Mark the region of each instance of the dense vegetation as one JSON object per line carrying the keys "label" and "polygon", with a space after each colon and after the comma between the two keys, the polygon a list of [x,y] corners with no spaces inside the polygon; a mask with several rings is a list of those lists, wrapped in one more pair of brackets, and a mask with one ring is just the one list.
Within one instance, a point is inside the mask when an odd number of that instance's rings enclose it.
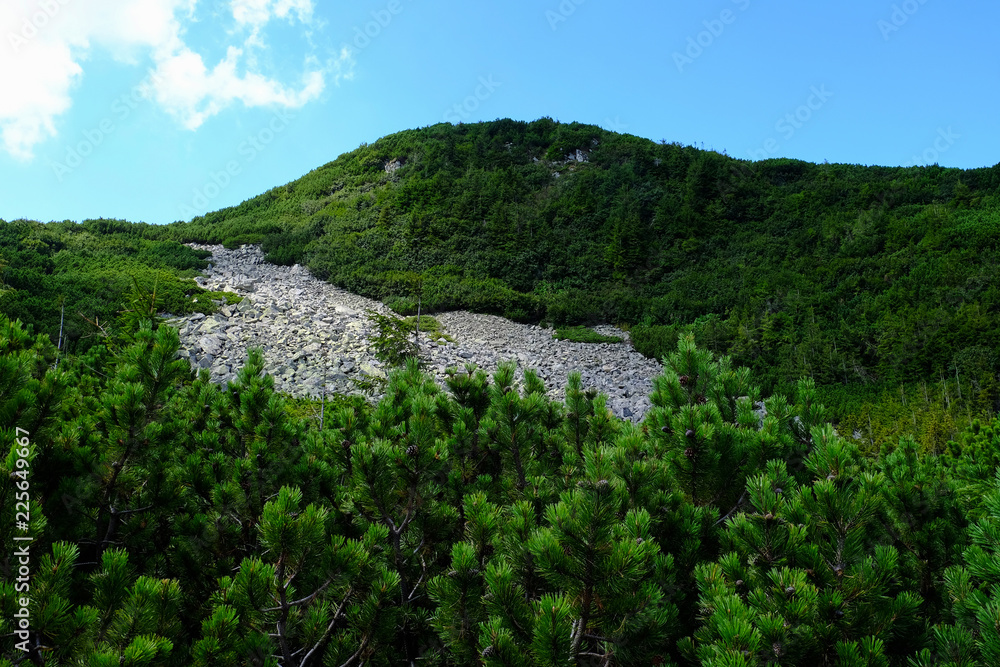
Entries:
{"label": "dense vegetation", "polygon": [[1000,409],[1000,291],[997,282],[1000,229],[1000,166],[966,171],[936,167],[888,168],[778,160],[750,163],[707,151],[543,119],[530,123],[505,120],[473,125],[440,125],[390,135],[243,204],[163,227],[106,220],[69,223],[0,222],[1,309],[57,339],[65,312],[64,347],[93,343],[96,322],[110,322],[126,293],[158,290],[162,309],[177,313],[212,309],[211,299],[189,280],[204,257],[175,242],[262,243],[273,262],[308,264],[314,273],[350,290],[383,300],[401,314],[463,308],[563,326],[604,321],[625,325],[637,349],[658,360],[687,332],[703,347],[751,368],[766,390],[790,392],[800,377],[812,377],[835,422],[866,440],[868,451],[912,433],[923,449],[938,450],[976,417],[989,418]]}
{"label": "dense vegetation", "polygon": [[155,310],[184,314],[195,312],[214,313],[213,295],[198,287],[192,279],[208,265],[205,259],[210,253],[191,249],[175,241],[156,239],[157,229],[148,225],[106,220],[90,220],[80,224],[69,222],[44,224],[21,220],[8,223],[0,221],[0,311],[12,319],[19,319],[38,332],[44,332],[65,351],[83,351],[101,337],[111,334],[123,308],[131,310],[133,316],[120,322],[127,328],[151,313],[134,310],[139,303],[151,303],[147,296],[155,296]]}
{"label": "dense vegetation", "polygon": [[[256,352],[229,387],[216,387],[176,358],[177,331],[145,323],[111,349],[103,342],[51,369],[56,353],[51,342],[3,319],[0,323],[0,435],[4,442],[2,543],[30,535],[28,590],[14,588],[21,556],[7,549],[0,592],[0,664],[66,665],[458,665],[995,665],[1000,643],[995,618],[1000,542],[1000,422],[973,426],[942,455],[922,454],[910,439],[879,457],[866,457],[828,425],[811,380],[800,381],[795,398],[760,396],[751,373],[682,339],[654,384],[653,409],[641,425],[621,423],[573,376],[563,402],[547,400],[540,379],[529,371],[516,389],[513,366],[502,366],[490,381],[480,369],[453,370],[445,393],[409,362],[394,373],[378,406],[343,401],[302,419],[274,389]],[[30,527],[15,525],[15,494],[29,498]],[[762,418],[753,405],[761,397],[768,412]],[[31,628],[18,635],[18,613]]]}
{"label": "dense vegetation", "polygon": [[673,349],[676,333],[656,331],[656,325],[694,325],[701,344],[750,366],[769,385],[809,375],[819,383],[914,382],[959,374],[970,381],[997,368],[1000,339],[1000,289],[996,282],[1000,233],[1000,167],[964,171],[939,167],[887,168],[777,160],[749,163],[712,152],[543,119],[530,123],[505,120],[473,125],[440,125],[394,134],[349,153],[297,180],[241,204],[164,230],[171,238],[228,243],[262,242],[274,262],[308,264],[316,274],[356,292],[391,301],[403,313],[415,308],[418,294],[427,309],[464,307],[520,319],[575,324],[597,321],[642,325],[639,344],[656,358]]}
{"label": "dense vegetation", "polygon": [[[30,534],[30,596],[18,589],[16,546],[2,555],[0,667],[7,664],[170,665],[657,665],[984,665],[1000,663],[1000,383],[1000,288],[997,283],[1000,169],[880,168],[773,160],[751,164],[710,152],[544,120],[423,128],[386,137],[241,205],[166,227],[107,220],[53,223],[0,222],[0,422],[4,545]],[[233,384],[217,388],[176,359],[177,333],[156,323],[156,312],[211,312],[223,294],[208,294],[192,280],[207,258],[181,242],[262,243],[273,262],[308,264],[314,273],[410,315],[421,309],[421,330],[437,327],[425,313],[459,307],[554,324],[560,337],[597,340],[583,325],[607,320],[627,327],[637,349],[665,363],[652,395],[654,407],[639,426],[620,422],[573,376],[564,401],[548,401],[539,377],[502,366],[491,379],[479,369],[453,370],[445,392],[419,371],[408,335],[417,320],[375,319],[379,352],[399,365],[378,406],[334,396],[321,405],[277,395],[256,352]],[[23,597],[31,621],[26,654],[16,629]],[[16,526],[18,493],[30,496],[30,527]]]}

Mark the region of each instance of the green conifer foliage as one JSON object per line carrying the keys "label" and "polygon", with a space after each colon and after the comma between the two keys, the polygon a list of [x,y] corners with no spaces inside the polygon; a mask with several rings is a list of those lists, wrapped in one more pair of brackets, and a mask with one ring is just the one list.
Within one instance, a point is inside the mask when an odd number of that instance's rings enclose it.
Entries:
{"label": "green conifer foliage", "polygon": [[[672,576],[672,558],[664,555],[650,535],[650,516],[644,509],[624,512],[625,494],[613,474],[611,450],[604,449],[587,452],[585,477],[545,510],[544,522],[526,544],[546,588],[558,592],[544,595],[533,604],[532,654],[537,664],[560,664],[592,660],[629,664],[649,663],[664,650],[676,619],[676,609],[662,592]],[[493,641],[488,628],[506,626],[510,631],[524,622],[502,616],[500,625],[488,626],[484,641]]]}
{"label": "green conifer foliage", "polygon": [[377,651],[379,644],[390,640],[395,618],[387,609],[394,605],[400,578],[384,564],[382,544],[387,536],[384,530],[370,529],[361,540],[348,540],[339,536],[327,536],[326,525],[328,511],[312,504],[303,508],[301,490],[283,486],[275,500],[266,503],[259,528],[264,557],[244,558],[235,577],[224,577],[214,598],[212,612],[202,625],[202,638],[191,648],[195,665],[246,664],[255,660],[260,664],[305,666],[327,664],[360,664]]}
{"label": "green conifer foliage", "polygon": [[370,309],[366,311],[366,316],[375,328],[372,343],[375,354],[377,358],[393,367],[397,367],[405,364],[407,360],[417,358],[419,351],[416,344],[411,338],[417,326],[392,315],[384,315]]}
{"label": "green conifer foliage", "polygon": [[[919,615],[921,599],[916,592],[905,588],[899,552],[877,517],[885,508],[887,482],[883,473],[866,471],[857,446],[837,436],[830,425],[812,430],[814,447],[805,463],[814,480],[809,491],[804,487],[801,496],[809,520],[810,540],[817,545],[822,562],[814,571],[826,594],[823,603],[835,618],[840,618],[836,611],[843,611],[842,625],[835,630],[827,625],[824,643],[854,643],[865,653],[865,642],[882,642],[889,656],[908,651],[923,641],[923,624]],[[837,649],[850,652],[856,649]]]}
{"label": "green conifer foliage", "polygon": [[[99,613],[92,607],[75,608],[71,602],[73,583],[74,567],[79,555],[78,546],[58,541],[52,545],[51,553],[45,554],[41,557],[37,574],[31,582],[32,590],[30,616],[35,634],[30,639],[28,657],[37,663],[48,660],[56,664],[81,656],[85,656],[95,648]],[[5,635],[13,630],[14,601],[24,596],[16,593],[12,582],[4,581],[2,585],[4,614],[0,624],[0,629]],[[3,654],[4,658],[24,657],[24,653],[6,650]],[[5,644],[4,649],[12,648]]]}
{"label": "green conifer foliage", "polygon": [[252,348],[243,367],[237,374],[236,381],[229,384],[226,391],[228,401],[229,437],[224,446],[231,457],[231,469],[226,471],[227,476],[218,480],[228,490],[217,497],[226,505],[241,508],[235,518],[240,523],[245,552],[253,551],[257,540],[256,530],[266,502],[281,486],[296,483],[304,479],[306,467],[303,463],[297,428],[287,413],[284,397],[274,392],[274,378],[264,373],[264,360],[262,351]]}
{"label": "green conifer foliage", "polygon": [[34,335],[17,321],[10,321],[5,318],[0,321],[0,422],[0,428],[19,428],[39,437],[55,426],[54,422],[60,410],[68,381],[65,374],[51,369],[58,354],[46,335]]}
{"label": "green conifer foliage", "polygon": [[490,404],[489,379],[485,372],[468,363],[463,372],[455,368],[447,369],[446,385],[453,398],[443,416],[450,429],[448,440],[451,462],[448,484],[453,498],[461,498],[482,475],[493,475],[498,472],[495,468],[496,460],[491,460],[484,446],[480,444],[480,424]]}
{"label": "green conifer foliage", "polygon": [[175,357],[180,343],[176,330],[164,326],[154,332],[147,323],[135,336],[136,341],[119,354],[115,376],[101,396],[101,406],[96,427],[100,436],[90,482],[97,511],[94,542],[96,559],[100,560],[104,551],[117,543],[121,532],[127,525],[129,534],[134,535],[151,525],[142,517],[155,508],[162,511],[174,503],[178,491],[171,482],[164,461],[168,461],[180,428],[179,424],[158,420],[168,389],[191,373],[188,364]]}
{"label": "green conifer foliage", "polygon": [[[649,432],[659,440],[661,455],[668,461],[672,480],[695,505],[713,505],[727,510],[737,502],[742,492],[742,480],[751,461],[756,462],[760,455],[750,429],[740,430],[740,416],[745,424],[752,419],[752,389],[743,382],[749,376],[733,374],[726,359],[716,363],[709,352],[697,349],[692,338],[679,340],[677,352],[664,360],[664,374],[654,379],[653,408],[647,415],[646,422]],[[728,381],[732,390],[726,395],[715,383]],[[747,395],[739,404],[743,408],[738,412],[738,400]]]}
{"label": "green conifer foliage", "polygon": [[[489,588],[486,600],[492,618],[499,615],[511,630],[516,630],[518,640],[525,642],[530,640],[531,625],[528,621],[530,614],[526,601],[538,598],[546,587],[539,571],[536,558],[529,548],[529,542],[538,528],[539,520],[538,513],[529,501],[520,501],[504,507],[497,548],[501,557],[492,562],[487,571],[487,581]],[[520,594],[512,593],[516,589]]]}
{"label": "green conifer foliage", "polygon": [[[0,503],[0,540],[4,545],[19,546],[14,537],[30,537],[34,541],[43,540],[48,523],[43,507],[44,496],[37,491],[48,486],[46,476],[37,474],[38,468],[44,465],[47,441],[56,429],[58,412],[66,390],[66,379],[63,373],[51,370],[49,365],[55,358],[55,350],[46,336],[34,336],[17,322],[11,322],[0,318],[0,435],[3,439],[0,447],[3,457],[0,461]],[[18,573],[18,561],[9,550],[0,560],[5,572]],[[13,594],[13,586],[6,593]]]}
{"label": "green conifer foliage", "polygon": [[679,339],[677,351],[664,359],[664,373],[655,379],[651,400],[653,405],[644,422],[645,430],[657,444],[656,454],[667,462],[674,485],[696,506],[714,506],[728,517],[745,501],[744,481],[771,459],[787,460],[798,468],[810,445],[809,428],[823,419],[823,407],[816,404],[814,387],[810,382],[799,383],[801,402],[793,406],[781,395],[770,396],[763,403],[763,417],[754,410],[759,391],[752,383],[749,369],[733,368],[727,356],[716,360],[710,352],[698,348],[690,335]]}
{"label": "green conifer foliage", "polygon": [[537,461],[546,451],[544,436],[547,401],[542,392],[527,392],[523,397],[514,385],[515,364],[510,362],[499,365],[489,389],[490,405],[480,424],[481,434],[479,440],[484,445],[487,455],[497,470],[502,472],[496,478],[500,485],[500,498],[506,503],[530,497],[539,507],[551,493],[550,483],[542,473],[548,469],[550,461]]}
{"label": "green conifer foliage", "polygon": [[904,579],[904,587],[919,593],[923,600],[922,613],[929,618],[938,618],[945,603],[943,577],[947,568],[958,563],[966,544],[966,529],[968,521],[959,504],[958,483],[950,477],[948,466],[937,457],[918,453],[919,446],[912,437],[901,439],[894,450],[877,463],[884,475],[881,489],[883,501],[880,520],[900,555],[900,571]]}
{"label": "green conifer foliage", "polygon": [[[7,439],[0,467],[0,539],[11,545],[19,471],[30,466],[30,523],[16,534],[32,537],[29,653],[15,649],[12,616],[20,601],[11,576],[0,579],[0,664],[187,665],[396,665],[727,665],[988,665],[1000,662],[1000,560],[1000,481],[994,469],[995,424],[974,423],[942,457],[921,453],[912,438],[869,458],[827,424],[812,381],[799,382],[794,403],[777,394],[760,401],[749,374],[681,339],[654,385],[653,410],[640,426],[613,419],[604,398],[571,376],[565,402],[549,401],[540,377],[505,363],[491,377],[472,366],[450,372],[445,392],[411,360],[391,373],[377,407],[343,403],[314,420],[274,390],[259,351],[252,351],[235,381],[220,389],[178,357],[175,331],[144,324],[110,350],[106,341],[58,362],[48,340],[0,320],[0,434]],[[0,557],[4,573],[16,571],[10,550]]]}
{"label": "green conifer foliage", "polygon": [[97,633],[97,648],[92,657],[93,664],[110,665],[124,664],[141,665],[156,665],[177,664],[175,660],[167,661],[182,631],[180,616],[182,594],[178,581],[145,576],[133,577],[126,552],[120,549],[110,549],[103,552],[101,569],[90,577],[94,588],[93,603],[98,612]]}
{"label": "green conifer foliage", "polygon": [[1000,418],[983,423],[976,419],[953,441],[948,442],[944,457],[948,463],[952,474],[958,484],[958,493],[963,507],[970,518],[976,519],[984,515],[983,500],[992,489],[995,472],[1000,464]]}
{"label": "green conifer foliage", "polygon": [[385,396],[374,412],[366,439],[351,447],[352,467],[351,505],[356,524],[365,532],[377,529],[385,531],[390,565],[400,579],[396,598],[401,621],[396,644],[410,660],[418,654],[421,640],[429,631],[426,609],[422,606],[428,580],[450,552],[450,543],[455,538],[458,510],[444,498],[449,456],[446,442],[439,437],[440,422],[435,395],[441,391],[419,368],[414,359],[390,374]]}
{"label": "green conifer foliage", "polygon": [[33,637],[29,642],[30,652],[19,654],[38,664],[61,665],[65,664],[159,666],[183,664],[174,649],[183,632],[178,613],[181,607],[181,591],[177,581],[135,575],[124,550],[110,549],[103,552],[101,568],[89,576],[88,587],[92,604],[76,606],[73,602],[73,580],[80,549],[74,545],[58,542],[53,544],[51,553],[41,557],[38,573],[32,580],[30,615]]}
{"label": "green conifer foliage", "polygon": [[749,508],[728,520],[723,538],[727,552],[716,562],[696,566],[703,626],[681,645],[686,655],[705,664],[887,664],[891,658],[906,654],[923,641],[919,594],[904,587],[899,555],[878,519],[885,502],[882,490],[886,484],[883,474],[864,471],[857,447],[839,439],[830,427],[813,429],[814,450],[804,462],[814,481],[799,485],[780,460],[771,462],[764,473],[751,478],[747,485]]}
{"label": "green conifer foliage", "polygon": [[948,598],[951,604],[949,622],[934,627],[934,646],[924,650],[910,662],[915,667],[928,667],[932,665],[963,666],[997,664],[1000,659],[1000,551],[1000,472],[996,472],[992,490],[983,499],[984,515],[967,529],[970,545],[964,552],[961,564],[948,569],[944,577]]}
{"label": "green conifer foliage", "polygon": [[428,594],[438,604],[431,623],[455,664],[475,664],[479,656],[479,626],[487,620],[486,583],[487,570],[494,561],[493,557],[502,521],[500,508],[487,500],[484,493],[475,493],[466,497],[463,503],[464,531],[465,540],[452,546],[450,570],[445,574],[439,575],[428,581]]}
{"label": "green conifer foliage", "polygon": [[584,446],[589,430],[589,419],[594,413],[593,402],[597,395],[596,391],[590,390],[585,391],[582,387],[581,375],[578,371],[574,371],[569,374],[566,389],[566,407],[564,428],[567,441],[575,451],[579,462],[582,463],[584,456]]}

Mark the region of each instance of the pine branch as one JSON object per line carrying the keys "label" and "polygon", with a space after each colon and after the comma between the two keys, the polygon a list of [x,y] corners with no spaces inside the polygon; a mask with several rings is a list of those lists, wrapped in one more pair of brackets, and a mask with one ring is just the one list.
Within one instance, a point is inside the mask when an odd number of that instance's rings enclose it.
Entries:
{"label": "pine branch", "polygon": [[382,521],[388,525],[391,531],[395,534],[397,533],[397,529],[396,525],[378,494],[374,492],[375,486],[370,478],[367,480],[370,490],[372,491],[371,495],[374,501],[376,507],[382,516]]}
{"label": "pine branch", "polygon": [[366,636],[358,650],[343,663],[340,667],[351,667],[354,663],[359,657],[365,649],[369,640]]}
{"label": "pine branch", "polygon": [[[286,626],[288,617],[290,610],[286,597],[287,593],[287,585],[279,587],[280,615],[276,623],[278,638],[280,649],[284,658],[285,664],[289,665],[293,662],[286,634]],[[278,569],[276,573],[279,580],[284,579],[285,565],[284,553],[278,560]]]}
{"label": "pine branch", "polygon": [[[275,607],[259,610],[263,613],[269,613],[281,611],[286,608],[294,608],[308,603],[312,601],[332,583],[332,579],[328,579],[325,583],[312,593],[298,600],[287,602],[282,606]],[[290,584],[291,579],[290,577],[289,582]]]}
{"label": "pine branch", "polygon": [[427,572],[427,568],[425,560],[421,554],[420,557],[422,568],[421,575],[411,589],[406,599],[406,603],[410,603],[423,596],[414,597],[414,595],[426,577]]}
{"label": "pine branch", "polygon": [[572,622],[570,635],[571,645],[570,652],[571,656],[578,655],[579,646],[582,640],[584,632],[584,624],[582,619],[577,619]]}
{"label": "pine branch", "polygon": [[[349,587],[345,594],[332,619],[324,633],[316,643],[303,658],[300,667],[306,667],[313,656],[318,654],[317,652],[323,649],[328,642],[331,635],[341,617],[353,591],[353,587]],[[364,649],[367,643],[367,634],[363,641],[362,641],[358,651],[351,659],[360,654],[360,651]]]}
{"label": "pine branch", "polygon": [[734,507],[724,516],[712,525],[717,526],[723,523],[731,517],[740,507],[743,503],[746,498],[747,494],[745,489],[743,493]]}

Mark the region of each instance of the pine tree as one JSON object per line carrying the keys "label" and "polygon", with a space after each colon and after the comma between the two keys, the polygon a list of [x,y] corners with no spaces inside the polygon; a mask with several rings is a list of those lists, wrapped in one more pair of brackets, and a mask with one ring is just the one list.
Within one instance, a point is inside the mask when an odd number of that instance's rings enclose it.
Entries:
{"label": "pine tree", "polygon": [[430,579],[427,589],[429,596],[437,604],[431,622],[449,656],[449,664],[465,665],[476,664],[481,656],[478,648],[480,627],[488,618],[486,599],[487,571],[495,561],[493,557],[502,521],[500,508],[487,500],[484,493],[475,493],[466,497],[463,502],[464,540],[453,544],[450,561],[450,571]]}
{"label": "pine tree", "polygon": [[91,487],[96,511],[94,549],[95,560],[100,561],[104,551],[118,543],[123,529],[134,534],[149,525],[141,516],[155,508],[162,512],[173,504],[177,491],[169,479],[167,466],[161,464],[166,461],[180,428],[178,423],[164,423],[159,418],[169,389],[190,373],[189,364],[177,358],[179,342],[176,330],[163,326],[154,333],[148,323],[135,334],[136,341],[119,354],[115,377],[101,397],[101,408],[96,426],[101,437],[93,474],[85,483]]}
{"label": "pine tree", "polygon": [[66,375],[51,369],[58,353],[46,335],[34,335],[18,321],[11,321],[0,315],[0,395],[0,429],[13,429],[17,427],[40,438],[53,426],[66,390],[67,380]]}
{"label": "pine tree", "polygon": [[179,614],[182,594],[177,581],[134,575],[125,550],[110,549],[103,552],[101,568],[89,576],[89,605],[74,605],[73,579],[80,550],[74,545],[58,542],[52,545],[52,551],[41,558],[38,570],[31,582],[30,626],[33,636],[26,642],[28,651],[4,655],[15,664],[25,657],[38,664],[132,665],[136,667],[175,665],[180,664],[175,648],[181,633]]}
{"label": "pine tree", "polygon": [[128,552],[121,549],[110,549],[103,552],[101,569],[89,577],[93,588],[93,605],[97,612],[96,635],[97,646],[89,656],[91,664],[112,666],[121,664],[142,665],[164,665],[177,663],[168,660],[182,631],[180,616],[182,601],[181,589],[177,581],[143,576],[135,577],[129,564]]}
{"label": "pine tree", "polygon": [[900,438],[898,446],[874,465],[883,473],[884,483],[881,488],[883,499],[880,521],[900,554],[900,571],[904,579],[904,587],[919,593],[923,601],[922,612],[929,619],[938,618],[945,603],[944,596],[943,576],[946,569],[958,563],[966,544],[966,529],[968,522],[960,506],[956,481],[951,478],[948,467],[937,456],[918,453],[919,446],[913,438]]}
{"label": "pine tree", "polygon": [[644,435],[646,428],[626,423],[611,449],[615,475],[621,482],[628,509],[647,511],[653,519],[649,531],[664,553],[670,555],[675,565],[675,575],[672,583],[665,591],[679,608],[681,621],[686,632],[694,631],[693,619],[697,609],[697,589],[693,575],[696,564],[706,559],[714,558],[718,553],[718,517],[714,507],[695,507],[672,483],[668,464],[656,454],[656,443]]}
{"label": "pine tree", "polygon": [[224,446],[231,459],[233,466],[225,476],[217,479],[217,483],[225,484],[231,480],[236,484],[228,487],[226,505],[241,508],[241,512],[237,519],[241,526],[244,551],[248,553],[255,551],[257,537],[256,532],[265,503],[281,486],[297,483],[304,478],[305,469],[299,444],[297,426],[288,416],[284,398],[275,392],[273,377],[264,373],[264,358],[261,349],[251,349],[243,366],[237,374],[236,380],[227,386],[229,428],[225,429],[230,436]]}
{"label": "pine tree", "polygon": [[[0,607],[4,610],[0,624],[0,662],[30,659],[39,663],[54,646],[61,645],[54,638],[65,639],[67,656],[76,651],[75,633],[86,631],[88,620],[85,615],[68,619],[72,564],[76,551],[68,545],[54,546],[55,556],[45,555],[37,566],[34,561],[49,545],[47,512],[42,507],[51,485],[46,468],[48,441],[57,428],[60,404],[66,393],[68,381],[64,373],[50,370],[57,353],[47,336],[36,336],[16,322],[0,316],[0,435],[5,446],[3,458],[0,462],[0,521],[0,541],[9,548],[0,558],[0,568],[6,574],[0,585]],[[36,577],[37,567],[46,568],[47,577]],[[29,627],[21,627],[21,621],[29,622]]]}
{"label": "pine tree", "polygon": [[983,500],[992,489],[995,471],[1000,465],[1000,418],[985,423],[975,420],[952,441],[948,442],[943,456],[958,484],[957,492],[964,510],[971,520],[979,518],[984,514]]}
{"label": "pine tree", "polygon": [[353,473],[350,500],[357,524],[364,531],[385,530],[391,568],[399,578],[397,605],[400,615],[397,645],[408,661],[416,659],[422,638],[428,633],[427,614],[420,601],[426,594],[426,583],[449,553],[449,547],[456,534],[455,526],[458,516],[456,509],[445,501],[443,482],[448,479],[448,450],[441,437],[436,395],[441,391],[420,369],[414,359],[390,374],[385,396],[374,411],[367,438],[350,447]]}
{"label": "pine tree", "polygon": [[414,324],[409,323],[392,315],[384,315],[369,309],[366,313],[367,318],[375,329],[371,339],[375,356],[382,361],[394,367],[402,366],[410,359],[418,358],[419,351],[411,336],[416,328]]}
{"label": "pine tree", "polygon": [[800,486],[781,461],[772,461],[764,473],[753,477],[747,483],[749,507],[729,520],[723,537],[727,552],[715,563],[701,563],[696,569],[703,626],[681,645],[686,655],[705,664],[888,664],[889,658],[907,654],[923,641],[919,594],[904,588],[899,553],[877,520],[884,507],[884,475],[865,471],[857,447],[837,437],[830,426],[813,429],[814,449],[804,463],[814,480]]}
{"label": "pine tree", "polygon": [[512,362],[499,365],[490,390],[490,407],[481,423],[485,443],[499,457],[500,468],[511,472],[510,486],[503,491],[511,498],[520,499],[525,492],[531,471],[532,452],[538,449],[538,441],[541,436],[539,417],[544,404],[544,396],[535,393],[522,398],[513,385],[515,366]]}
{"label": "pine tree", "polygon": [[388,537],[385,530],[373,526],[360,541],[326,534],[327,509],[311,505],[301,507],[302,495],[299,489],[283,487],[275,500],[266,503],[259,528],[264,557],[254,556],[243,559],[236,576],[222,578],[210,615],[202,625],[202,637],[192,648],[193,664],[206,666],[225,664],[287,665],[297,667],[326,664],[362,665],[389,641],[397,618],[391,611],[399,584],[399,576],[386,567],[382,545]]}
{"label": "pine tree", "polygon": [[480,442],[481,433],[480,426],[490,404],[490,381],[486,373],[472,364],[467,364],[463,373],[455,368],[447,369],[446,385],[454,399],[447,403],[448,409],[442,416],[451,429],[448,439],[452,468],[448,483],[454,498],[461,498],[471,489],[471,485],[484,474],[493,475],[498,473],[496,466],[498,462],[488,453]]}
{"label": "pine tree", "polygon": [[[662,592],[671,577],[672,560],[663,554],[649,533],[651,518],[645,510],[630,510],[619,520],[626,497],[612,472],[611,451],[603,449],[586,453],[586,473],[574,489],[564,492],[559,501],[546,507],[543,524],[533,533],[526,546],[541,579],[550,591],[533,601],[529,615],[523,605],[506,606],[484,626],[482,655],[487,665],[502,664],[517,636],[527,634],[526,622],[531,624],[531,655],[535,665],[552,665],[596,660],[603,664],[647,664],[660,658],[675,623],[676,609]],[[509,568],[495,567],[487,576],[490,596],[510,601],[512,584]]]}
{"label": "pine tree", "polygon": [[763,426],[753,408],[759,390],[751,385],[749,369],[733,369],[727,357],[714,361],[712,353],[697,348],[691,335],[679,339],[677,351],[664,359],[664,373],[655,378],[651,400],[653,405],[644,422],[647,432],[658,442],[657,454],[667,461],[674,484],[697,506],[713,505],[725,513],[733,511],[742,501],[745,479],[771,458],[787,459],[792,453],[792,442],[787,436],[788,406],[772,398]]}
{"label": "pine tree", "polygon": [[950,605],[949,622],[938,624],[934,629],[934,647],[925,649],[909,663],[914,667],[929,667],[934,664],[948,667],[966,667],[997,664],[1000,660],[1000,553],[1000,472],[996,472],[993,487],[983,500],[984,515],[967,529],[970,545],[964,552],[961,565],[949,568],[943,577]]}
{"label": "pine tree", "polygon": [[594,413],[593,401],[597,396],[597,392],[593,390],[584,390],[582,386],[581,374],[576,370],[569,373],[565,391],[566,395],[565,403],[566,407],[564,429],[568,443],[575,450],[578,462],[582,463],[584,458],[584,446],[589,430],[589,419]]}

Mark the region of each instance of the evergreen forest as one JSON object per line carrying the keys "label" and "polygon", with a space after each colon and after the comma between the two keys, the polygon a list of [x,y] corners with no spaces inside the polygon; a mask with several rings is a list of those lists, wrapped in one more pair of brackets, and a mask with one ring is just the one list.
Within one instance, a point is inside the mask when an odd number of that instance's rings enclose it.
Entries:
{"label": "evergreen forest", "polygon": [[[1000,255],[1000,166],[972,170],[737,160],[718,153],[545,119],[427,127],[390,135],[235,207],[165,226],[116,220],[0,222],[0,433],[3,439],[0,665],[485,665],[493,666],[744,665],[1000,665]],[[179,337],[161,316],[212,312],[238,295],[206,292],[193,281],[209,256],[183,243],[261,244],[273,263],[306,265],[319,278],[383,302],[402,316],[460,308],[558,328],[611,322],[627,330],[636,349],[663,364],[642,423],[620,422],[574,373],[561,401],[549,399],[538,375],[509,366],[452,368],[440,387],[403,348],[376,404],[352,395],[299,400],[275,391],[260,351],[252,351],[235,381],[219,387],[178,358]]]}

